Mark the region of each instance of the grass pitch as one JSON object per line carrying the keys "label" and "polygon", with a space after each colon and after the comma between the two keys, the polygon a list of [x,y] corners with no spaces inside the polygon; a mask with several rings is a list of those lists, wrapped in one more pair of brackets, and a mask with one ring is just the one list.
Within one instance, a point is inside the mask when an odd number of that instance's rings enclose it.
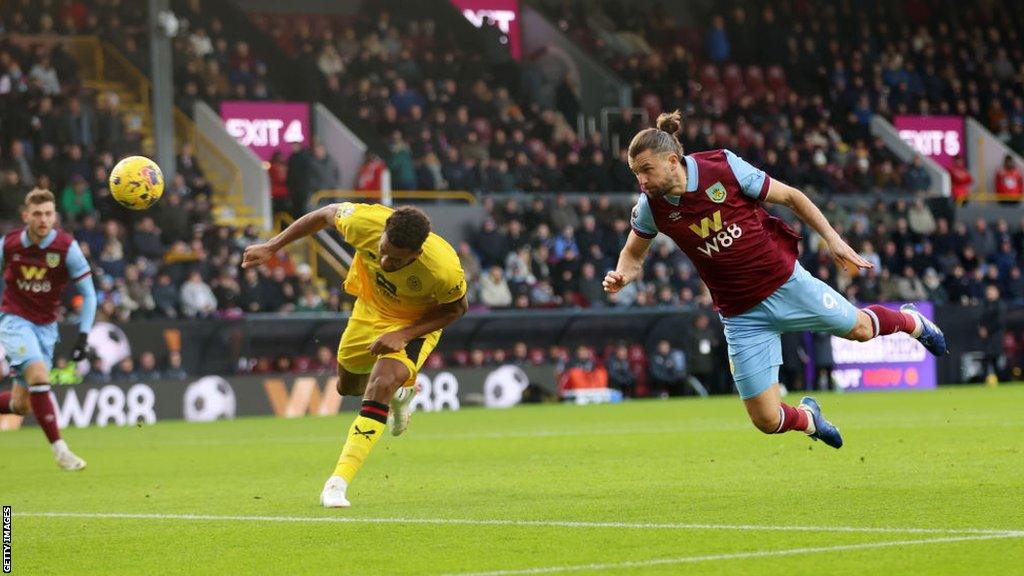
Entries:
{"label": "grass pitch", "polygon": [[794,433],[769,438],[753,430],[737,398],[694,399],[580,407],[559,405],[417,414],[406,437],[382,439],[348,493],[353,508],[327,511],[318,506],[318,494],[336,459],[352,415],[292,420],[255,419],[207,424],[162,423],[152,426],[66,431],[70,446],[90,462],[84,473],[58,471],[38,428],[0,434],[0,504],[13,506],[13,574],[634,574],[1024,574],[1024,385],[997,388],[950,388],[932,392],[818,396],[826,413],[843,430],[846,446],[838,452]]}

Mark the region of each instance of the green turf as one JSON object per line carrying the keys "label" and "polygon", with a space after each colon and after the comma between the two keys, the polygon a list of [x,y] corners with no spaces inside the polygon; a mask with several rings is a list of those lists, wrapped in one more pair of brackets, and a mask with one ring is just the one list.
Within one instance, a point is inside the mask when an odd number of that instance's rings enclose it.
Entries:
{"label": "green turf", "polygon": [[[604,565],[570,572],[577,574],[1024,574],[1024,535],[959,530],[1024,531],[1024,385],[997,388],[951,388],[935,392],[820,395],[824,410],[844,431],[846,446],[838,452],[793,433],[778,437],[763,436],[747,423],[738,399],[644,401],[602,406],[536,406],[497,411],[479,409],[415,415],[407,437],[382,439],[349,492],[352,509],[322,510],[316,501],[352,415],[291,420],[255,419],[207,424],[162,423],[152,426],[67,431],[69,444],[90,462],[80,474],[58,471],[36,427],[0,434],[0,503],[14,506],[13,556],[14,574],[434,574]],[[18,515],[31,512],[170,514],[294,518],[299,520],[52,517]],[[632,526],[562,526],[515,523],[530,520],[637,523]],[[834,527],[935,528],[950,532],[834,531]],[[369,521],[400,518],[505,521],[509,523],[426,523]],[[755,525],[744,529],[683,527],[678,524]],[[869,545],[768,556],[770,551]],[[883,543],[939,539],[953,541],[874,547]],[[366,520],[342,523],[310,521],[323,518]],[[699,558],[749,552],[751,557]]]}

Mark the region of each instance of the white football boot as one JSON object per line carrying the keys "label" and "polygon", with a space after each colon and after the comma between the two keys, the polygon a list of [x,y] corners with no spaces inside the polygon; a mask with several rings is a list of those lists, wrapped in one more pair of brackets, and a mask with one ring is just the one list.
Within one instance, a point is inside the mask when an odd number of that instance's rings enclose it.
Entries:
{"label": "white football boot", "polygon": [[400,436],[408,427],[412,415],[411,402],[422,389],[421,385],[418,383],[411,387],[403,387],[397,390],[390,403],[390,409],[388,417],[388,425],[393,436]]}
{"label": "white football boot", "polygon": [[324,487],[320,496],[320,504],[326,508],[339,508],[350,507],[350,503],[346,497],[347,484],[345,480],[339,476],[331,476],[326,482]]}
{"label": "white football boot", "polygon": [[83,470],[86,466],[86,462],[71,451],[63,440],[59,440],[51,445],[54,456],[59,467],[64,470],[72,471]]}

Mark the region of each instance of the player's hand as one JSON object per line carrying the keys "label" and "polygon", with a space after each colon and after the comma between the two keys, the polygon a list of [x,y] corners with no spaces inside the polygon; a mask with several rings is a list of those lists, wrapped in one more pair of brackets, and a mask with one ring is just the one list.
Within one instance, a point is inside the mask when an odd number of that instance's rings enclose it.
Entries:
{"label": "player's hand", "polygon": [[862,257],[855,251],[843,240],[838,239],[828,244],[836,264],[853,273],[860,269],[870,269],[874,266]]}
{"label": "player's hand", "polygon": [[260,266],[267,263],[275,252],[265,243],[261,243],[248,246],[245,250],[243,256],[243,260],[241,266],[244,269]]}
{"label": "player's hand", "polygon": [[79,333],[71,353],[71,357],[72,361],[77,362],[87,359],[89,356],[91,351],[88,345],[87,338],[88,340],[88,334],[84,333]]}
{"label": "player's hand", "polygon": [[617,293],[628,284],[624,274],[615,270],[607,272],[607,273],[602,283],[605,292],[610,293]]}
{"label": "player's hand", "polygon": [[379,337],[370,345],[369,350],[372,355],[379,356],[399,352],[405,348],[408,343],[408,339],[397,331],[383,334]]}

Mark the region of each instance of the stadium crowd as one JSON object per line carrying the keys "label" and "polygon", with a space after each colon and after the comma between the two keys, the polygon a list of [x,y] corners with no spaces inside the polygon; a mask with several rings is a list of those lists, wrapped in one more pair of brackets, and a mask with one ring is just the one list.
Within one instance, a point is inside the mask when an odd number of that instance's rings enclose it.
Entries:
{"label": "stadium crowd", "polygon": [[[572,77],[561,78],[555,90],[516,90],[512,84],[489,77],[480,56],[427,20],[410,20],[382,11],[365,12],[352,19],[254,16],[254,21],[289,52],[329,105],[350,107],[388,143],[382,159],[391,171],[393,188],[541,193],[534,197],[484,202],[489,217],[475,236],[458,247],[476,308],[679,306],[710,314],[711,301],[688,261],[668,243],[658,242],[639,282],[611,299],[600,288],[602,273],[613,264],[629,228],[628,206],[609,194],[571,200],[560,192],[636,191],[621,146],[655,112],[680,106],[688,114],[682,140],[692,150],[728,146],[776,177],[809,190],[848,192],[897,189],[918,193],[931,184],[918,161],[903,166],[866,132],[871,113],[967,113],[979,118],[1018,151],[1022,148],[1024,65],[1017,45],[1019,9],[997,1],[991,13],[975,9],[954,22],[911,1],[903,14],[884,1],[873,8],[886,18],[848,17],[846,2],[818,11],[798,2],[708,16],[711,32],[703,37],[675,25],[671,14],[616,13],[616,2],[584,16],[569,9],[556,16],[577,41],[589,46],[632,84],[645,113],[624,112],[603,135],[594,132],[582,140],[569,125],[580,105]],[[48,188],[56,193],[63,226],[76,235],[94,266],[102,319],[175,318],[233,318],[249,312],[341,310],[347,304],[338,287],[318,288],[307,267],[282,254],[262,270],[238,271],[239,251],[257,238],[257,231],[215,226],[210,219],[209,186],[189,145],[178,151],[176,176],[159,208],[137,218],[113,202],[105,181],[117,157],[142,151],[142,129],[122,110],[119,95],[85,88],[74,60],[54,38],[87,32],[111,41],[142,70],[148,68],[143,5],[117,0],[50,2],[11,0],[0,12],[0,220],[5,230],[17,225],[19,200],[32,188]],[[835,269],[818,238],[808,233],[803,245],[803,265],[855,301],[931,299],[939,303],[977,304],[992,301],[1023,303],[1024,222],[954,224],[919,200],[866,205],[850,211],[829,202],[826,215],[877,268],[856,278]],[[187,111],[195,100],[264,99],[280,94],[245,38],[230,37],[221,22],[204,14],[202,0],[174,2],[184,28],[174,41],[178,106]],[[332,181],[298,178],[325,155],[314,146],[312,152],[274,161],[270,174],[278,195],[300,197]],[[593,30],[612,21],[652,31],[643,41],[620,30],[600,37]],[[767,53],[752,48],[752,28],[778,39]],[[1020,175],[1009,169],[999,178],[1020,188]],[[527,57],[525,76],[533,75],[536,55]]]}
{"label": "stadium crowd", "polygon": [[569,36],[607,64],[633,86],[635,99],[653,118],[663,110],[684,109],[688,125],[683,143],[696,149],[728,147],[759,164],[793,166],[784,172],[791,183],[837,192],[889,188],[922,189],[928,186],[910,166],[903,166],[870,136],[868,124],[872,115],[927,114],[969,115],[977,118],[1018,153],[1024,153],[1024,53],[1017,42],[1024,19],[1021,3],[997,1],[969,7],[953,2],[875,2],[871,3],[747,2],[696,17],[695,23],[659,4],[652,10],[636,10],[620,2],[564,2],[553,0],[539,3]]}
{"label": "stadium crowd", "polygon": [[[552,199],[539,196],[483,201],[488,217],[474,237],[456,248],[472,287],[471,302],[488,308],[674,306],[710,309],[711,300],[690,262],[663,237],[657,241],[638,281],[612,298],[602,291],[603,271],[613,268],[629,228],[628,206],[609,196],[573,200],[561,194]],[[1024,280],[1021,273],[1024,250],[1024,217],[1018,222],[978,220],[969,226],[935,214],[924,198],[891,202],[879,199],[848,210],[832,199],[822,206],[827,219],[875,267],[855,277],[837,270],[824,242],[812,231],[792,222],[803,235],[801,261],[803,266],[857,303],[896,300],[932,300],[938,304],[973,305],[981,303],[989,286],[996,288],[1004,301],[1024,304]]]}

